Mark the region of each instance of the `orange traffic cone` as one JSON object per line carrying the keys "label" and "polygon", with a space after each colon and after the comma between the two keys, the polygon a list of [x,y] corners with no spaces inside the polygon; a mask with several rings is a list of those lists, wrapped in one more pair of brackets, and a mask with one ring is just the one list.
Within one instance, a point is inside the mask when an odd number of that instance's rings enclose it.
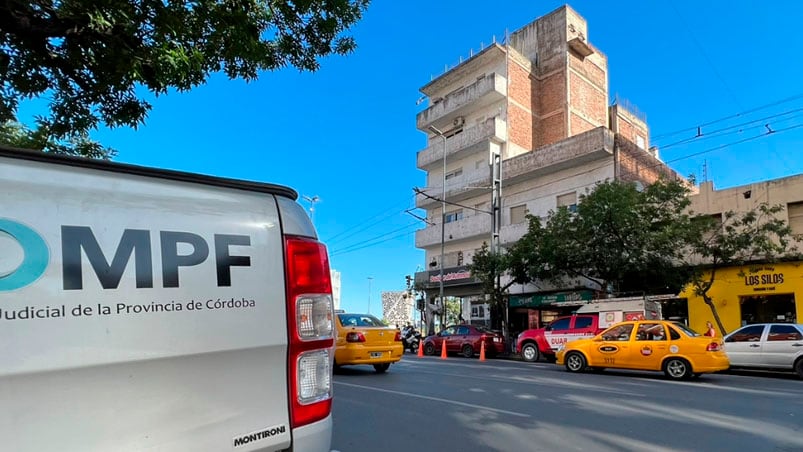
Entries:
{"label": "orange traffic cone", "polygon": [[479,361],[486,361],[486,349],[485,340],[483,339],[481,343],[481,348],[480,352]]}
{"label": "orange traffic cone", "polygon": [[424,347],[420,340],[419,341],[417,352],[417,357],[423,357],[424,355],[423,351]]}
{"label": "orange traffic cone", "polygon": [[444,339],[442,343],[441,358],[442,359],[447,359],[447,347],[446,349],[447,343],[447,339]]}

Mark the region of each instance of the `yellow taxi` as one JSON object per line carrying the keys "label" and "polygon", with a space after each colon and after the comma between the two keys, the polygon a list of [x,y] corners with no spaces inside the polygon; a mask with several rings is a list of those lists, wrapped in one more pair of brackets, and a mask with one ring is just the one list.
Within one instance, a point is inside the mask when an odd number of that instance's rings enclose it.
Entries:
{"label": "yellow taxi", "polygon": [[611,368],[654,371],[663,371],[668,378],[675,380],[682,380],[704,373],[711,373],[728,369],[730,364],[721,339],[702,336],[684,325],[676,322],[656,320],[622,322],[614,325],[592,338],[582,339],[567,343],[556,355],[558,365],[565,365],[569,372],[580,372],[590,368],[595,371]]}
{"label": "yellow taxi", "polygon": [[403,348],[400,330],[387,326],[380,320],[369,314],[357,314],[337,312],[335,316],[336,320],[337,335],[334,364],[335,368],[346,365],[359,365],[363,364],[372,365],[377,373],[383,373],[387,371],[392,363],[398,362],[403,354]]}

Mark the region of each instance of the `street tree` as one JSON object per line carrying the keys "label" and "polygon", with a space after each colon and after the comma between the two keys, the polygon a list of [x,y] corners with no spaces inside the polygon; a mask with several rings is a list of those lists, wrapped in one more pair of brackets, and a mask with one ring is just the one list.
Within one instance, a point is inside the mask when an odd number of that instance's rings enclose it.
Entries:
{"label": "street tree", "polygon": [[[651,293],[678,293],[690,277],[690,268],[678,266],[684,249],[677,244],[691,241],[702,227],[687,210],[689,189],[682,181],[661,180],[643,189],[633,183],[618,181],[601,182],[592,190],[581,196],[574,212],[564,206],[549,213],[544,221],[537,217],[529,216],[528,230],[521,239],[495,254],[484,247],[473,257],[472,274],[482,282],[484,292],[490,295],[495,307],[504,307],[504,294],[514,284],[550,282],[554,287],[573,287],[590,284],[600,292],[608,294],[628,292]],[[502,274],[507,275],[504,285],[498,283]]]}
{"label": "street tree", "polygon": [[[322,58],[332,54],[348,54],[355,49],[355,40],[345,32],[361,18],[370,0],[208,0],[186,1],[136,0],[72,0],[66,1],[36,0],[30,1],[10,0],[0,3],[0,124],[13,128],[20,100],[36,98],[48,99],[48,113],[38,118],[36,128],[21,133],[37,137],[32,144],[58,142],[65,146],[86,139],[87,134],[102,123],[110,127],[127,126],[135,128],[144,122],[151,105],[144,97],[147,93],[158,96],[173,91],[187,91],[205,83],[211,74],[221,72],[232,79],[256,80],[261,72],[292,66],[302,71],[316,71]],[[37,146],[58,153],[60,146]]]}
{"label": "street tree", "polygon": [[718,270],[726,267],[745,266],[749,268],[751,264],[774,262],[786,260],[799,260],[801,256],[799,247],[800,238],[793,235],[789,224],[777,214],[784,211],[784,206],[761,203],[754,209],[744,212],[736,213],[732,211],[725,212],[721,218],[699,217],[695,221],[701,226],[702,232],[687,243],[684,264],[691,274],[689,286],[696,296],[700,296],[710,309],[722,335],[727,334],[716,307],[709,293],[714,283]]}

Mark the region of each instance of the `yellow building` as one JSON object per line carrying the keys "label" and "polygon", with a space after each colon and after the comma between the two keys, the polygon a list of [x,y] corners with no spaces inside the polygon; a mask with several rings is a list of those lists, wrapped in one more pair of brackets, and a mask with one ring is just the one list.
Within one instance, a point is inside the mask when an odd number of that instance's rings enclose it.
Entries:
{"label": "yellow building", "polygon": [[[712,300],[727,332],[731,332],[743,325],[754,323],[775,322],[796,323],[803,320],[803,262],[793,262],[743,266],[717,269],[715,276],[715,280],[708,294]],[[716,326],[711,309],[700,296],[695,296],[688,287],[680,296],[688,299],[689,326],[701,333],[706,331],[706,321],[710,321]]]}
{"label": "yellow building", "polygon": [[[736,267],[717,270],[714,283],[709,292],[727,333],[749,323],[774,322],[803,323],[803,262],[795,262]],[[701,182],[698,193],[690,196],[690,210],[696,213],[709,215],[720,220],[726,211],[741,213],[755,209],[762,203],[773,205],[780,204],[786,208],[776,216],[789,224],[793,235],[803,237],[803,174],[718,190],[715,190],[712,181]],[[680,296],[688,299],[688,316],[689,326],[701,333],[706,330],[706,321],[710,321],[716,326],[710,307],[688,289]]]}

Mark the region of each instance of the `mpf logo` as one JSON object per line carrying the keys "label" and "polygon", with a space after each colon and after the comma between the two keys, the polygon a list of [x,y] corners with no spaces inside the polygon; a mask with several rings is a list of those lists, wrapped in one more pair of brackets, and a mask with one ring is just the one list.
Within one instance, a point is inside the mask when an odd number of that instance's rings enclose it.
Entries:
{"label": "mpf logo", "polygon": [[[88,262],[103,289],[117,289],[129,263],[133,260],[135,287],[140,288],[154,288],[154,264],[152,244],[152,233],[158,238],[161,257],[162,286],[166,288],[179,287],[179,268],[200,266],[213,253],[218,287],[231,287],[231,267],[251,267],[250,255],[231,255],[230,246],[251,247],[250,237],[246,235],[213,234],[211,247],[204,237],[190,232],[176,231],[154,231],[139,229],[124,229],[110,260],[104,253],[91,228],[87,226],[61,225],[62,284],[64,290],[82,290],[84,285],[84,261]],[[24,287],[36,281],[45,271],[49,264],[49,249],[43,238],[30,227],[8,219],[0,219],[0,291],[10,291]],[[20,260],[3,242],[8,242],[8,236],[22,247],[23,256]],[[190,252],[180,252],[179,247],[190,248]]]}
{"label": "mpf logo", "polygon": [[[0,291],[9,291],[18,289],[26,286],[37,280],[45,271],[49,262],[49,250],[45,241],[37,232],[25,225],[6,219],[0,218],[0,263],[6,263],[0,267]],[[2,243],[7,237],[17,242],[22,249],[22,260],[16,259],[10,246],[3,247]]]}

